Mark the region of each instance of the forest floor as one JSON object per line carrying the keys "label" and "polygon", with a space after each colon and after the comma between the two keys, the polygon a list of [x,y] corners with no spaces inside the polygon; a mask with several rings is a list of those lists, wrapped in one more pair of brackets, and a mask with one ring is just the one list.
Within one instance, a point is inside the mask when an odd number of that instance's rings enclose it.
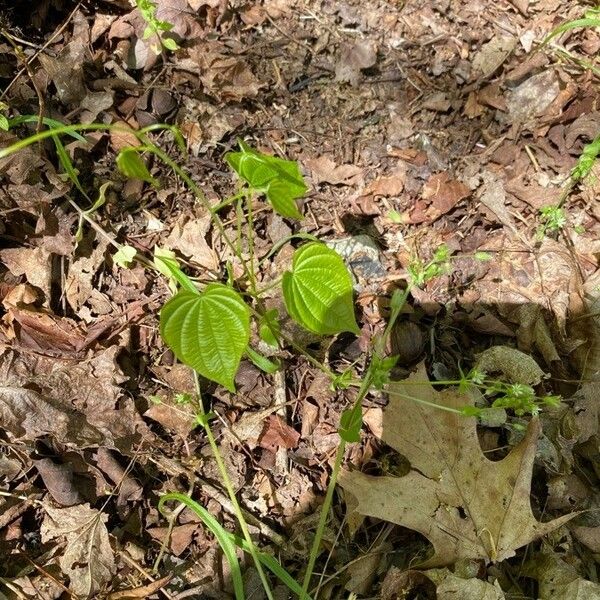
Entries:
{"label": "forest floor", "polygon": [[[310,589],[315,598],[599,599],[598,568],[600,544],[599,326],[600,189],[595,173],[575,183],[570,177],[584,148],[600,134],[596,66],[600,37],[595,28],[575,28],[539,46],[560,23],[581,18],[590,6],[573,0],[339,0],[157,0],[159,18],[171,24],[179,49],[155,52],[156,38],[144,39],[145,22],[127,0],[15,2],[0,14],[0,100],[6,118],[35,117],[0,134],[1,148],[36,132],[39,115],[65,123],[119,123],[135,129],[159,122],[177,125],[188,149],[185,156],[164,131],[152,138],[193,178],[212,207],[236,192],[236,179],[223,157],[240,139],[263,152],[298,162],[309,189],[301,204],[304,220],[282,218],[257,197],[253,217],[258,282],[267,284],[289,267],[293,250],[307,233],[337,248],[354,277],[359,335],[343,334],[328,342],[296,332],[294,342],[338,374],[350,367],[359,378],[373,337],[385,326],[391,293],[447,248],[436,274],[413,287],[387,348],[398,358],[393,376],[396,393],[367,395],[361,441],[349,444]],[[191,495],[229,531],[237,531],[233,508],[203,432],[185,399],[196,393],[190,370],[176,360],[159,336],[159,309],[171,294],[166,279],[136,262],[126,269],[113,259],[112,241],[130,246],[150,260],[156,247],[173,250],[188,274],[206,282],[238,277],[240,269],[205,208],[165,165],[148,162],[156,186],[120,175],[114,156],[135,139],[126,134],[90,132],[81,140],[62,137],[86,194],[94,201],[103,189],[106,201],[77,225],[90,204],[64,173],[50,139],[0,159],[0,598],[232,598],[231,577],[217,542],[192,510],[177,511],[171,523],[157,509],[161,493],[176,491]],[[236,393],[203,381],[204,401],[216,415],[212,429],[255,540],[301,582],[336,452],[341,413],[357,395],[354,388],[332,391],[330,379],[305,356],[284,345],[277,354],[283,369],[269,376],[244,359],[236,376]],[[562,397],[558,406],[543,404],[538,418],[509,407],[498,420],[465,417],[429,408],[420,400],[465,405],[465,390],[425,382],[457,381],[474,367],[517,390]],[[251,560],[242,557],[247,599],[266,598]],[[483,407],[500,393],[489,382],[469,398]],[[219,212],[226,231],[236,236],[235,204]],[[277,599],[290,597],[286,588],[273,582]]]}

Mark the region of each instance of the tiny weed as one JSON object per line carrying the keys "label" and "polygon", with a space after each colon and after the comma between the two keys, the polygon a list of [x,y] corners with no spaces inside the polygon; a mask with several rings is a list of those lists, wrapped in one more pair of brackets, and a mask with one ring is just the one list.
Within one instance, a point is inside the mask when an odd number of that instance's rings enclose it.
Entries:
{"label": "tiny weed", "polygon": [[180,48],[175,40],[164,35],[173,28],[173,24],[163,20],[158,19],[156,15],[157,9],[157,4],[152,0],[133,0],[142,17],[146,23],[146,27],[143,34],[143,39],[148,39],[154,36],[160,44],[151,46],[152,50],[157,54],[160,54],[163,48],[170,51],[174,51]]}

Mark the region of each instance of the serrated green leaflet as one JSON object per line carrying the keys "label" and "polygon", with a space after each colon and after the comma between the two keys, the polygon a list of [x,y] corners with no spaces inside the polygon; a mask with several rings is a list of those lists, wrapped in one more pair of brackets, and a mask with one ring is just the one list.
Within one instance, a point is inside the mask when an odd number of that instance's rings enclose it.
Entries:
{"label": "serrated green leaflet", "polygon": [[337,253],[322,243],[314,242],[300,247],[294,254],[292,271],[284,273],[282,285],[285,303],[290,316],[301,325],[310,331],[323,335],[340,333],[344,331],[359,333],[359,329],[355,319],[352,292],[352,281],[343,261]]}
{"label": "serrated green leaflet", "polygon": [[248,344],[250,329],[250,311],[238,293],[224,285],[215,283],[207,286],[200,294],[185,290],[178,293],[163,306],[160,315],[160,331],[163,338],[179,360],[192,368],[205,377],[222,385],[230,391],[235,391],[234,380],[242,356]]}
{"label": "serrated green leaflet", "polygon": [[283,216],[298,219],[302,218],[295,201],[306,193],[307,189],[297,163],[261,153],[251,148],[242,141],[239,140],[240,152],[230,152],[226,154],[225,159],[235,172],[254,189],[265,194],[268,200],[276,211]]}

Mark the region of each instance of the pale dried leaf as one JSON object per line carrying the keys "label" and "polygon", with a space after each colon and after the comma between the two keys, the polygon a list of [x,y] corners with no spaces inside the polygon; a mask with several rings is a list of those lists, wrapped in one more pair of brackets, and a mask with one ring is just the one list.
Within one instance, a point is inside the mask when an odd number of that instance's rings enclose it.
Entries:
{"label": "pale dried leaf", "polygon": [[45,515],[40,529],[42,541],[47,542],[58,539],[67,543],[64,552],[59,561],[63,573],[70,577],[70,588],[75,594],[87,598],[94,597],[110,582],[116,570],[113,552],[110,543],[106,523],[108,516],[86,504],[65,508],[57,508],[46,501],[44,505]]}
{"label": "pale dried leaf", "polygon": [[341,165],[336,164],[328,154],[317,158],[309,159],[305,161],[306,166],[311,170],[315,184],[326,183],[334,185],[354,185],[361,181],[363,170],[358,166],[349,164]]}
{"label": "pale dried leaf", "polygon": [[450,565],[460,558],[500,561],[514,555],[515,550],[548,533],[570,520],[573,515],[567,515],[546,523],[538,522],[533,515],[530,502],[531,477],[540,425],[537,419],[532,419],[523,440],[501,461],[491,462],[482,452],[477,435],[476,420],[415,402],[411,397],[457,409],[472,404],[472,399],[452,389],[437,392],[427,381],[426,371],[422,365],[407,381],[390,384],[390,402],[384,413],[382,440],[402,454],[411,462],[412,470],[404,477],[375,477],[356,472],[344,472],[340,482],[345,491],[355,496],[359,502],[358,513],[390,521],[420,532],[432,542],[435,555],[425,562],[426,566]]}

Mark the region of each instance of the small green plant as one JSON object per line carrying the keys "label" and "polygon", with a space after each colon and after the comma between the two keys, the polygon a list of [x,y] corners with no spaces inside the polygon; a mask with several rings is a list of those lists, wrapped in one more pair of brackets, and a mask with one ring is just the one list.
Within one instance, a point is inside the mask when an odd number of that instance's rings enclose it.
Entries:
{"label": "small green plant", "polygon": [[550,233],[556,233],[563,229],[567,225],[567,220],[565,210],[561,207],[557,205],[548,205],[539,209],[541,225],[539,229],[539,235],[542,237]]}
{"label": "small green plant", "polygon": [[143,34],[143,39],[148,39],[154,36],[160,44],[151,46],[153,50],[156,54],[160,54],[162,48],[172,51],[178,50],[179,46],[175,40],[164,35],[173,28],[173,24],[163,20],[158,19],[156,15],[157,9],[157,4],[152,0],[134,0],[135,4],[146,24],[146,27]]}
{"label": "small green plant", "polygon": [[[341,257],[324,243],[304,234],[291,235],[284,243],[301,241],[294,250],[290,269],[266,288],[259,289],[256,272],[259,264],[254,251],[254,214],[256,197],[264,197],[274,210],[288,219],[302,219],[302,213],[298,202],[307,190],[298,163],[258,152],[240,140],[238,151],[228,153],[224,158],[238,176],[240,184],[235,194],[214,206],[210,205],[197,185],[178,164],[151,139],[152,131],[171,131],[179,148],[184,151],[185,146],[177,128],[165,125],[154,125],[137,131],[125,130],[138,138],[138,146],[121,149],[115,161],[123,176],[138,178],[153,186],[160,185],[148,168],[146,156],[153,155],[180,177],[211,216],[214,227],[241,267],[242,275],[236,278],[229,263],[222,269],[220,281],[200,286],[186,274],[172,252],[155,247],[153,259],[145,257],[133,248],[108,238],[117,251],[113,256],[114,263],[125,267],[134,260],[166,276],[172,295],[160,310],[160,333],[165,342],[179,360],[191,368],[195,376],[196,394],[181,396],[175,403],[191,406],[196,414],[195,421],[204,431],[235,513],[242,537],[227,533],[207,511],[188,496],[176,493],[164,495],[158,504],[162,511],[167,501],[180,502],[194,510],[213,533],[230,565],[236,600],[245,598],[235,546],[251,556],[269,600],[274,596],[266,571],[273,573],[299,598],[310,600],[310,588],[347,444],[359,441],[362,427],[362,402],[371,389],[386,390],[397,357],[386,356],[387,341],[413,289],[450,270],[451,255],[447,245],[439,246],[430,262],[414,259],[409,266],[407,286],[392,293],[388,322],[383,333],[374,336],[362,376],[357,380],[352,366],[340,373],[333,372],[284,333],[276,310],[266,310],[263,302],[265,290],[279,287],[287,313],[299,325],[314,334],[325,336],[360,332],[354,310],[352,279]],[[340,439],[308,562],[301,585],[272,557],[260,551],[251,537],[233,485],[217,444],[211,425],[214,414],[204,403],[199,375],[235,393],[235,379],[242,358],[246,356],[269,374],[280,366],[252,348],[250,331],[254,325],[263,341],[274,347],[290,347],[330,376],[332,391],[353,386],[358,388],[354,401],[341,415],[339,430]],[[66,134],[81,139],[85,131],[123,131],[122,126],[97,124],[64,126],[50,121],[44,121],[49,128],[0,150],[0,158],[45,139],[52,139],[65,175],[91,207],[84,210],[71,200],[80,217],[78,236],[85,221],[102,232],[92,218],[103,203],[105,188],[101,188],[98,200],[92,202],[80,183],[77,172],[60,138]],[[473,371],[458,382],[436,382],[461,386],[476,385],[486,389],[499,405],[510,406],[519,414],[534,413],[540,403],[533,391],[487,381],[484,374]],[[220,213],[225,210],[235,210],[238,225],[235,239],[226,231]],[[466,411],[435,405],[441,409],[468,416]],[[484,252],[475,254],[476,260],[487,260],[491,257]],[[27,121],[27,117],[8,122],[13,127]],[[280,250],[283,244],[278,244],[267,256]]]}

